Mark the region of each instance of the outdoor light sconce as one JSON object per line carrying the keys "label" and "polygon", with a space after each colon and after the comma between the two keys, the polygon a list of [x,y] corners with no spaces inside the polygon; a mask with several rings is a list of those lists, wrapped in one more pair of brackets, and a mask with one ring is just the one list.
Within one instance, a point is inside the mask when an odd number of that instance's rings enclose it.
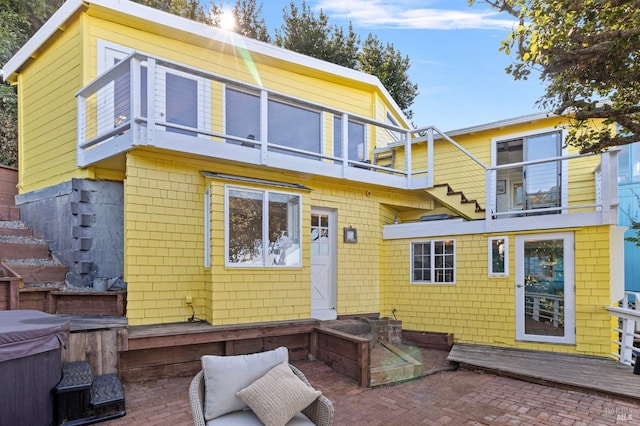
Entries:
{"label": "outdoor light sconce", "polygon": [[352,227],[345,227],[344,229],[343,227],[344,235],[344,242],[347,243],[357,243],[357,229]]}

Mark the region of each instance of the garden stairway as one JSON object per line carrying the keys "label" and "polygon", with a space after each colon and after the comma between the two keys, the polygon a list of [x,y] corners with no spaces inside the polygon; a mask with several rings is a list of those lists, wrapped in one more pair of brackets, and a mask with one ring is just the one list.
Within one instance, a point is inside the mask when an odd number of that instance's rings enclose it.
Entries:
{"label": "garden stairway", "polygon": [[[48,244],[45,240],[35,237],[27,225],[20,221],[20,210],[15,204],[15,197],[17,193],[17,170],[6,166],[0,166],[0,262],[0,279],[4,277],[18,276],[22,278],[22,286],[31,287],[60,287],[64,285],[68,268],[52,257]],[[5,279],[0,285],[0,309],[16,309],[20,308],[18,300],[23,298],[17,296],[18,285]],[[23,309],[33,308],[25,302]]]}
{"label": "garden stairway", "polygon": [[85,361],[63,363],[62,369],[62,377],[55,389],[56,424],[68,426],[86,425],[125,416],[125,398],[123,386],[116,374],[109,374],[94,376],[90,364]]}
{"label": "garden stairway", "polygon": [[52,257],[48,244],[45,240],[34,237],[33,232],[24,223],[19,221],[19,210],[14,206],[0,205],[0,259],[7,268],[22,278],[24,284],[28,286],[48,285],[53,286],[63,286],[68,268]]}

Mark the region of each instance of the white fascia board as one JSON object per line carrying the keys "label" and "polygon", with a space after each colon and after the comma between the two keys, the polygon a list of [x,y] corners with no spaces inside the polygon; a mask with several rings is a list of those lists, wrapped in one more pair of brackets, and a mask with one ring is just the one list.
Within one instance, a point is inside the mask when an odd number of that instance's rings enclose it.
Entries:
{"label": "white fascia board", "polygon": [[126,0],[67,0],[63,5],[23,47],[8,61],[2,70],[2,76],[7,77],[14,73],[83,5],[89,7],[93,5],[129,15],[165,26],[183,32],[208,38],[214,41],[255,52],[261,55],[296,64],[363,83],[377,88],[393,107],[396,113],[404,120],[404,125],[409,126],[409,121],[378,78],[372,75],[304,55],[233,33],[233,37],[229,37],[229,32],[224,30]]}
{"label": "white fascia board", "polygon": [[536,113],[511,118],[464,128],[444,132],[451,137],[455,136],[500,128],[525,123],[532,122],[552,117],[559,117],[551,111]]}
{"label": "white fascia board", "polygon": [[453,219],[437,221],[415,222],[400,224],[389,224],[383,226],[383,240],[438,237],[445,236],[484,234],[519,233],[546,232],[553,229],[575,229],[584,227],[604,225],[600,212],[585,212],[585,213],[533,216],[492,220],[490,224],[485,220],[464,221],[460,219]]}
{"label": "white fascia board", "polygon": [[56,32],[62,27],[65,23],[83,4],[83,0],[66,0],[63,4],[43,25],[18,51],[15,55],[6,62],[0,73],[0,77],[6,81],[26,62],[31,58],[34,53]]}

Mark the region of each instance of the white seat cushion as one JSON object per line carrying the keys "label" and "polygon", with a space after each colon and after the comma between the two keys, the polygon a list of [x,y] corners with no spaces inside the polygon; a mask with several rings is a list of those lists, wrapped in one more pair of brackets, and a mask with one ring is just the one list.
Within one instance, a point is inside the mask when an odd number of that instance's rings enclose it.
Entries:
{"label": "white seat cushion", "polygon": [[236,393],[263,376],[275,366],[282,363],[288,363],[288,351],[286,347],[281,347],[273,350],[254,354],[233,356],[216,356],[210,355],[202,357],[202,365],[204,373],[205,387],[205,399],[204,410],[205,420],[211,420],[228,413],[242,410],[248,408],[246,404],[236,396]]}
{"label": "white seat cushion", "polygon": [[[244,410],[242,411],[232,412],[214,419],[206,422],[206,426],[263,426],[263,424],[251,410]],[[315,424],[302,413],[297,413],[285,426],[308,426]]]}

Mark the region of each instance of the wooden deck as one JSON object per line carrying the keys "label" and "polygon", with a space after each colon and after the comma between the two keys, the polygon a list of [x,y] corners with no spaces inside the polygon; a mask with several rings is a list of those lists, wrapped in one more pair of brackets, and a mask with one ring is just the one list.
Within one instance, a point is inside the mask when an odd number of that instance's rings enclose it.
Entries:
{"label": "wooden deck", "polygon": [[459,363],[462,367],[474,370],[479,369],[541,384],[576,389],[630,399],[636,401],[640,401],[640,375],[633,374],[633,367],[626,366],[612,359],[577,355],[548,352],[466,344],[455,344],[450,353],[448,359]]}

